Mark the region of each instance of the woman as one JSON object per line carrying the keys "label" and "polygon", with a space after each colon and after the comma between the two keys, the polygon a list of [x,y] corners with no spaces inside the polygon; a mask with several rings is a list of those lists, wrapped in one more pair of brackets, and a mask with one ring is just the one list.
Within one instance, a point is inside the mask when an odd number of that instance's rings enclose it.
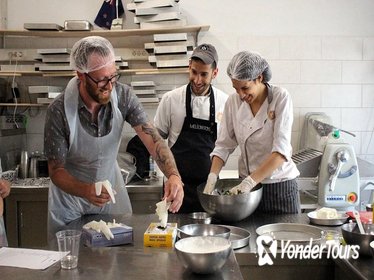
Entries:
{"label": "woman", "polygon": [[8,246],[5,229],[3,218],[3,212],[4,208],[3,199],[9,195],[10,191],[10,184],[7,180],[1,179],[1,175],[0,178],[0,247],[7,246]]}
{"label": "woman", "polygon": [[239,176],[244,179],[241,184],[231,189],[231,193],[236,194],[243,192],[248,192],[258,184],[263,186],[263,196],[258,210],[268,213],[298,213],[300,208],[298,189],[296,179],[299,173],[292,159],[291,134],[293,115],[292,101],[287,90],[270,84],[271,72],[268,62],[258,54],[244,51],[234,56],[228,66],[227,73],[237,94],[231,95],[226,103],[220,131],[212,154],[212,164],[205,191],[210,192],[214,187],[218,174],[230,155],[239,144],[241,154],[239,161]]}

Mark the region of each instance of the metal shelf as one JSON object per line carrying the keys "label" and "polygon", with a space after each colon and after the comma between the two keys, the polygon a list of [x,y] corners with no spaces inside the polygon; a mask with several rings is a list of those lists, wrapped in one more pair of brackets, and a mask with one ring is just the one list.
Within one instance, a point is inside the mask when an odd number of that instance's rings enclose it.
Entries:
{"label": "metal shelf", "polygon": [[34,107],[40,107],[48,105],[49,104],[43,104],[27,103],[16,103],[18,104],[12,103],[0,103],[0,106],[5,107]]}
{"label": "metal shelf", "polygon": [[[187,66],[182,68],[173,68],[163,69],[151,68],[137,69],[133,69],[119,70],[118,72],[125,75],[146,75],[153,74],[151,75],[166,74],[188,74],[188,70]],[[75,71],[54,71],[49,72],[31,71],[18,71],[14,72],[4,71],[0,71],[0,76],[11,77],[15,75],[19,77],[22,76],[30,76],[55,77],[70,77],[75,76]]]}
{"label": "metal shelf", "polygon": [[10,136],[24,134],[26,133],[26,129],[24,128],[21,128],[17,129],[0,129],[0,136]]}
{"label": "metal shelf", "polygon": [[155,34],[176,33],[186,32],[191,33],[198,33],[202,31],[208,31],[210,27],[209,25],[191,25],[193,26],[175,27],[169,27],[153,29],[133,29],[111,30],[102,30],[80,31],[53,31],[31,30],[0,30],[0,35],[4,37],[7,36],[32,37],[84,37],[89,35],[92,36],[115,37],[140,36],[151,35]]}

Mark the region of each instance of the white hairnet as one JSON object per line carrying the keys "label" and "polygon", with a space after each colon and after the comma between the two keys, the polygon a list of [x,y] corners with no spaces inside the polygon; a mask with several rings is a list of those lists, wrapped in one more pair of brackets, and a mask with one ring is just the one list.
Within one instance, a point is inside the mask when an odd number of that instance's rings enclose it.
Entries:
{"label": "white hairnet", "polygon": [[106,39],[102,37],[98,36],[90,36],[81,39],[74,44],[71,51],[70,60],[70,65],[72,69],[82,73],[87,73],[95,71],[100,69],[115,62],[115,58],[114,51],[112,44]]}
{"label": "white hairnet", "polygon": [[254,52],[242,51],[235,55],[231,60],[227,68],[227,72],[228,76],[232,79],[239,80],[254,80],[262,74],[263,76],[263,82],[270,82],[272,75],[270,67],[267,61],[260,55]]}

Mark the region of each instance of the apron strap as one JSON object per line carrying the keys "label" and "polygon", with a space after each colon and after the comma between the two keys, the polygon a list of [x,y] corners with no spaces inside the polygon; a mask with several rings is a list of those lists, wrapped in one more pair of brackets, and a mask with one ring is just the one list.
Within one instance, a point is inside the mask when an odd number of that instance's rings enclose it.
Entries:
{"label": "apron strap", "polygon": [[[210,85],[209,91],[208,91],[210,95],[209,97],[210,101],[210,108],[209,117],[210,127],[213,132],[215,139],[217,136],[217,125],[215,128],[215,109],[214,96],[214,92],[212,86]],[[189,118],[193,118],[192,111],[191,98],[192,92],[190,82],[187,86],[186,91],[186,117]]]}

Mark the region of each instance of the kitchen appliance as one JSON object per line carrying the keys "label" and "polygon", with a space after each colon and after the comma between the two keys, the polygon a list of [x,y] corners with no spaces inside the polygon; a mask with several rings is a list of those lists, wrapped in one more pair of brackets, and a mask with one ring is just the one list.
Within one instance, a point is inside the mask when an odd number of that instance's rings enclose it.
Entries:
{"label": "kitchen appliance", "polygon": [[338,209],[352,208],[359,205],[360,186],[358,165],[355,153],[353,148],[349,143],[339,142],[340,138],[338,134],[332,133],[332,137],[327,142],[321,162],[318,183],[318,204],[322,206],[332,207]]}
{"label": "kitchen appliance", "polygon": [[26,151],[22,151],[21,154],[20,171],[20,178],[22,178],[23,179],[28,177],[29,163],[29,159],[28,152]]}
{"label": "kitchen appliance", "polygon": [[[318,205],[326,207],[331,207],[340,210],[348,210],[358,206],[360,199],[360,180],[357,159],[352,145],[351,145],[339,136],[341,131],[354,136],[354,134],[344,130],[339,129],[326,122],[332,121],[323,113],[308,113],[306,117],[303,131],[304,139],[302,146],[307,149],[302,150],[299,154],[310,155],[314,160],[314,164],[320,166],[316,169],[318,178],[317,184],[318,188]],[[300,170],[299,166],[303,163],[297,160],[301,157],[297,154],[292,157]]]}
{"label": "kitchen appliance", "polygon": [[44,177],[48,177],[49,176],[48,167],[48,161],[46,157],[42,154],[36,151],[37,152],[32,152],[32,153],[30,157],[29,167],[28,176],[30,178]]}

